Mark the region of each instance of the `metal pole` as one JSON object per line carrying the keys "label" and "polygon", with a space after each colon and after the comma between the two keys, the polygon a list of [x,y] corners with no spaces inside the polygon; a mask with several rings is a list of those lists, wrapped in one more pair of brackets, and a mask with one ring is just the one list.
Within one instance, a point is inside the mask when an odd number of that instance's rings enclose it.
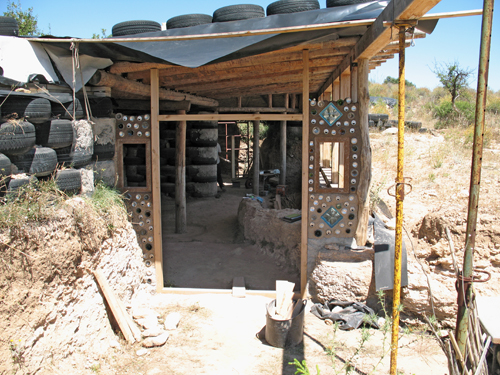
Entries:
{"label": "metal pole", "polygon": [[482,25],[480,55],[478,76],[473,149],[467,225],[465,249],[463,265],[463,276],[459,277],[458,304],[458,309],[456,331],[457,342],[459,349],[464,357],[466,348],[468,320],[469,315],[468,306],[471,299],[472,292],[470,287],[472,283],[473,271],[473,260],[476,232],[482,161],[485,112],[491,43],[492,22],[493,16],[494,0],[484,0]]}
{"label": "metal pole", "polygon": [[398,156],[396,186],[396,223],[395,244],[394,267],[393,300],[391,351],[390,374],[397,375],[397,355],[399,332],[400,308],[401,275],[402,255],[402,237],[403,215],[404,185],[404,177],[403,173],[404,165],[404,131],[405,109],[405,52],[406,26],[399,26],[399,85],[398,128]]}

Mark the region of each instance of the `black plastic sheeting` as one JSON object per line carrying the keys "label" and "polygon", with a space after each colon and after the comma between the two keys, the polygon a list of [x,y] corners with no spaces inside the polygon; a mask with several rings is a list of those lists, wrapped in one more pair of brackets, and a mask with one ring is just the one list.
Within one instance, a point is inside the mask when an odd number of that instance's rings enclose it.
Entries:
{"label": "black plastic sheeting", "polygon": [[[324,304],[317,303],[312,306],[311,313],[322,320],[329,319],[335,322],[339,322],[339,328],[342,330],[351,330],[359,328],[361,325],[365,324],[378,329],[379,327],[377,323],[371,317],[376,316],[373,310],[364,304],[359,302],[353,302],[332,300]],[[335,307],[339,307],[342,309],[333,313]],[[369,320],[365,316],[370,316]]]}
{"label": "black plastic sheeting", "polygon": [[[96,57],[105,57],[115,61],[149,62],[168,63],[193,68],[213,63],[217,63],[282,49],[325,38],[345,37],[363,34],[367,28],[363,26],[336,29],[241,37],[195,40],[101,43],[79,43],[80,53]],[[129,37],[152,37],[207,34],[298,26],[376,18],[387,5],[389,1],[373,1],[373,2],[287,14],[283,14],[245,20],[201,25],[187,28],[173,29],[158,32],[137,34]],[[69,49],[69,44],[59,43],[52,44]]]}

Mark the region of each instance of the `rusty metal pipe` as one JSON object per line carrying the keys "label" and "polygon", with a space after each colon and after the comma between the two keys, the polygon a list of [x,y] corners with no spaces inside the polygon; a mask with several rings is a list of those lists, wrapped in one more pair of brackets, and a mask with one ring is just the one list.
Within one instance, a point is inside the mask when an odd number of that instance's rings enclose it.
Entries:
{"label": "rusty metal pipe", "polygon": [[[473,148],[470,187],[467,224],[465,248],[463,266],[463,278],[473,280],[473,261],[476,233],[482,161],[483,147],[483,141],[485,126],[485,111],[487,95],[487,86],[489,67],[494,0],[484,0],[478,77]],[[468,307],[471,297],[472,292],[470,286],[472,282],[459,282],[459,301],[461,301],[458,308],[456,331],[457,342],[459,349],[464,357],[466,348],[468,319],[469,314]]]}
{"label": "rusty metal pipe", "polygon": [[391,351],[390,374],[397,375],[397,354],[399,334],[400,308],[401,273],[402,261],[402,233],[403,219],[404,181],[404,132],[405,110],[405,52],[406,26],[399,26],[399,88],[398,125],[398,155],[396,185],[396,222],[395,245],[394,268],[393,299]]}

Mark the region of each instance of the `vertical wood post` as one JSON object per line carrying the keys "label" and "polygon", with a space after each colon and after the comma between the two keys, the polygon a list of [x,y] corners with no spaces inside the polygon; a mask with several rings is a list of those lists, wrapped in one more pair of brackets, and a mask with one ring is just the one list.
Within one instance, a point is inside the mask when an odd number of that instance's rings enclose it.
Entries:
{"label": "vertical wood post", "polygon": [[358,76],[357,80],[358,84],[357,89],[359,118],[360,120],[360,137],[362,141],[363,148],[361,152],[359,184],[357,191],[358,203],[358,224],[356,230],[356,241],[359,246],[364,246],[367,239],[367,233],[369,210],[369,190],[371,179],[371,148],[370,143],[368,122],[369,104],[368,78],[369,74],[369,59],[360,59],[358,62],[357,74]]}
{"label": "vertical wood post", "polygon": [[336,101],[340,99],[340,78],[339,78],[333,82],[332,95],[332,101]]}
{"label": "vertical wood post", "polygon": [[235,158],[235,136],[233,135],[231,135],[231,165],[232,179],[235,179],[236,177],[236,166],[237,164]]}
{"label": "vertical wood post", "polygon": [[260,121],[256,119],[253,123],[253,133],[254,137],[253,148],[253,178],[252,193],[255,195],[259,195],[260,165],[260,156],[259,145],[260,141],[259,134],[259,129]]}
{"label": "vertical wood post", "polygon": [[152,179],[152,192],[153,214],[153,220],[154,226],[153,230],[154,246],[154,260],[156,279],[156,286],[157,292],[161,292],[164,286],[163,273],[162,231],[161,204],[160,158],[160,141],[159,122],[158,118],[159,112],[159,76],[158,69],[151,69],[150,73],[151,81],[151,97],[150,101],[151,109],[151,157]]}
{"label": "vertical wood post", "polygon": [[286,183],[286,167],[287,169],[286,155],[287,149],[286,151],[287,139],[287,121],[281,121],[280,124],[280,144],[281,166],[280,175],[279,179],[280,185],[285,185]]}
{"label": "vertical wood post", "polygon": [[302,219],[301,222],[301,292],[302,298],[305,298],[307,293],[307,282],[308,276],[307,272],[308,266],[308,211],[308,174],[309,126],[309,113],[310,109],[309,100],[309,50],[303,50],[303,80],[302,103],[302,114],[303,118],[302,123],[302,185],[301,208]]}
{"label": "vertical wood post", "polygon": [[[176,128],[176,172],[175,195],[175,233],[187,233],[186,203],[186,163],[185,159],[186,155],[186,145],[187,121],[178,121]],[[177,114],[185,114],[186,110],[179,110]]]}
{"label": "vertical wood post", "polygon": [[[287,145],[287,121],[280,121],[280,145],[281,163],[281,167],[279,181],[280,185],[286,185],[286,175],[287,163],[286,159]],[[289,105],[289,94],[285,94],[285,108],[288,109]]]}
{"label": "vertical wood post", "polygon": [[350,96],[352,100],[353,104],[358,102],[358,65],[357,63],[353,63],[351,67],[351,76],[350,74],[351,82],[351,86],[350,90],[351,92]]}
{"label": "vertical wood post", "polygon": [[351,88],[351,84],[350,73],[345,73],[341,75],[340,86],[340,99],[344,100],[345,99],[350,96]]}

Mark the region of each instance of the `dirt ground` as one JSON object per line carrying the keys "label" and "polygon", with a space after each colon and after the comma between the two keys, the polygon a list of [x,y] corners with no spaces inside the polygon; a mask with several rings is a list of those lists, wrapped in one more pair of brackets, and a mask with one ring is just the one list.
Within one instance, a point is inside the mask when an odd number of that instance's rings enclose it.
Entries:
{"label": "dirt ground", "polygon": [[[295,374],[295,367],[288,362],[305,359],[313,374],[317,364],[322,374],[346,374],[345,363],[354,365],[358,374],[388,374],[390,334],[380,330],[335,332],[333,327],[314,317],[306,307],[303,343],[293,348],[280,349],[269,346],[262,338],[262,330],[266,323],[265,307],[271,298],[252,295],[234,299],[230,294],[160,295],[145,293],[139,294],[133,304],[153,308],[163,321],[169,312],[180,312],[181,318],[178,328],[170,332],[170,337],[164,346],[144,350],[140,344],[129,345],[118,333],[113,334],[111,329],[102,329],[98,336],[84,337],[86,346],[70,338],[83,332],[82,319],[93,320],[88,310],[77,316],[71,331],[63,331],[69,349],[62,354],[56,344],[46,347],[43,355],[49,364],[38,357],[39,365],[32,367],[13,363],[12,339],[22,338],[24,346],[33,337],[19,333],[28,326],[34,331],[52,325],[51,305],[42,305],[42,313],[37,310],[38,300],[35,291],[22,290],[22,284],[15,283],[16,290],[9,290],[0,300],[4,332],[0,374],[136,374],[140,375],[169,374]],[[460,262],[464,236],[470,165],[470,151],[453,132],[434,134],[407,133],[406,176],[413,178],[413,191],[405,199],[405,226],[418,249],[416,254],[435,275],[450,278],[449,254],[443,254],[448,245],[437,224],[421,231],[423,218],[430,213],[436,214],[437,223],[445,222],[451,229]],[[251,276],[228,272],[239,258],[246,262],[255,261],[264,275],[270,275],[266,285],[256,285],[256,289],[272,289],[273,273],[280,272],[279,277],[290,278],[294,275],[253,246],[235,237],[236,203],[246,191],[231,190],[230,186],[220,199],[194,200],[188,204],[188,213],[195,219],[189,223],[191,234],[176,236],[168,225],[164,226],[164,239],[169,247],[193,252],[202,258],[208,248],[221,248],[217,259],[204,258],[209,274],[204,274],[193,265],[188,278],[180,278],[175,269],[187,266],[170,259],[166,275],[175,286],[198,287],[200,279],[207,288],[230,288],[233,276],[244,276],[251,280]],[[498,145],[492,142],[485,151],[476,255],[476,266],[492,272],[493,280],[477,287],[483,295],[498,295],[498,274],[500,247],[500,177],[498,173]],[[446,358],[436,341],[422,324],[417,323],[401,331],[398,365],[401,374],[448,374]],[[394,203],[385,190],[393,183],[395,172],[396,136],[374,133],[372,137],[373,161],[373,180],[372,197],[389,218],[394,215]],[[51,284],[63,279],[65,292],[45,297],[64,307],[65,314],[74,310],[71,304],[65,303],[72,295],[72,280],[81,276],[72,273],[68,279],[43,274]],[[55,233],[49,228],[41,234],[50,237],[54,248],[70,239],[75,242],[75,234],[61,229]],[[113,276],[115,283],[122,282],[125,291],[128,284],[133,290],[138,282],[123,279],[131,269],[125,262],[121,271]],[[454,297],[446,290],[447,298],[441,302],[453,309]],[[165,200],[163,215],[171,215],[173,203]],[[71,348],[77,344],[86,349],[77,356]],[[358,352],[363,333],[371,336]],[[99,247],[98,241],[89,245],[91,256]],[[119,294],[127,302],[132,295],[131,291]],[[104,313],[98,323],[111,325]],[[41,318],[36,322],[30,322],[30,312]],[[229,217],[216,216],[215,212],[231,212]],[[97,289],[89,284],[88,290],[99,297]],[[107,349],[100,350],[100,345],[109,341]],[[48,338],[39,333],[35,341]],[[64,268],[71,269],[71,262],[66,262]],[[63,323],[65,319],[62,314],[57,321]],[[15,246],[22,246],[21,236]],[[215,269],[221,269],[220,274],[213,274]],[[58,276],[57,267],[51,270]],[[5,298],[13,299],[7,305]],[[99,303],[93,300],[87,306]],[[210,284],[216,278],[218,283]]]}

